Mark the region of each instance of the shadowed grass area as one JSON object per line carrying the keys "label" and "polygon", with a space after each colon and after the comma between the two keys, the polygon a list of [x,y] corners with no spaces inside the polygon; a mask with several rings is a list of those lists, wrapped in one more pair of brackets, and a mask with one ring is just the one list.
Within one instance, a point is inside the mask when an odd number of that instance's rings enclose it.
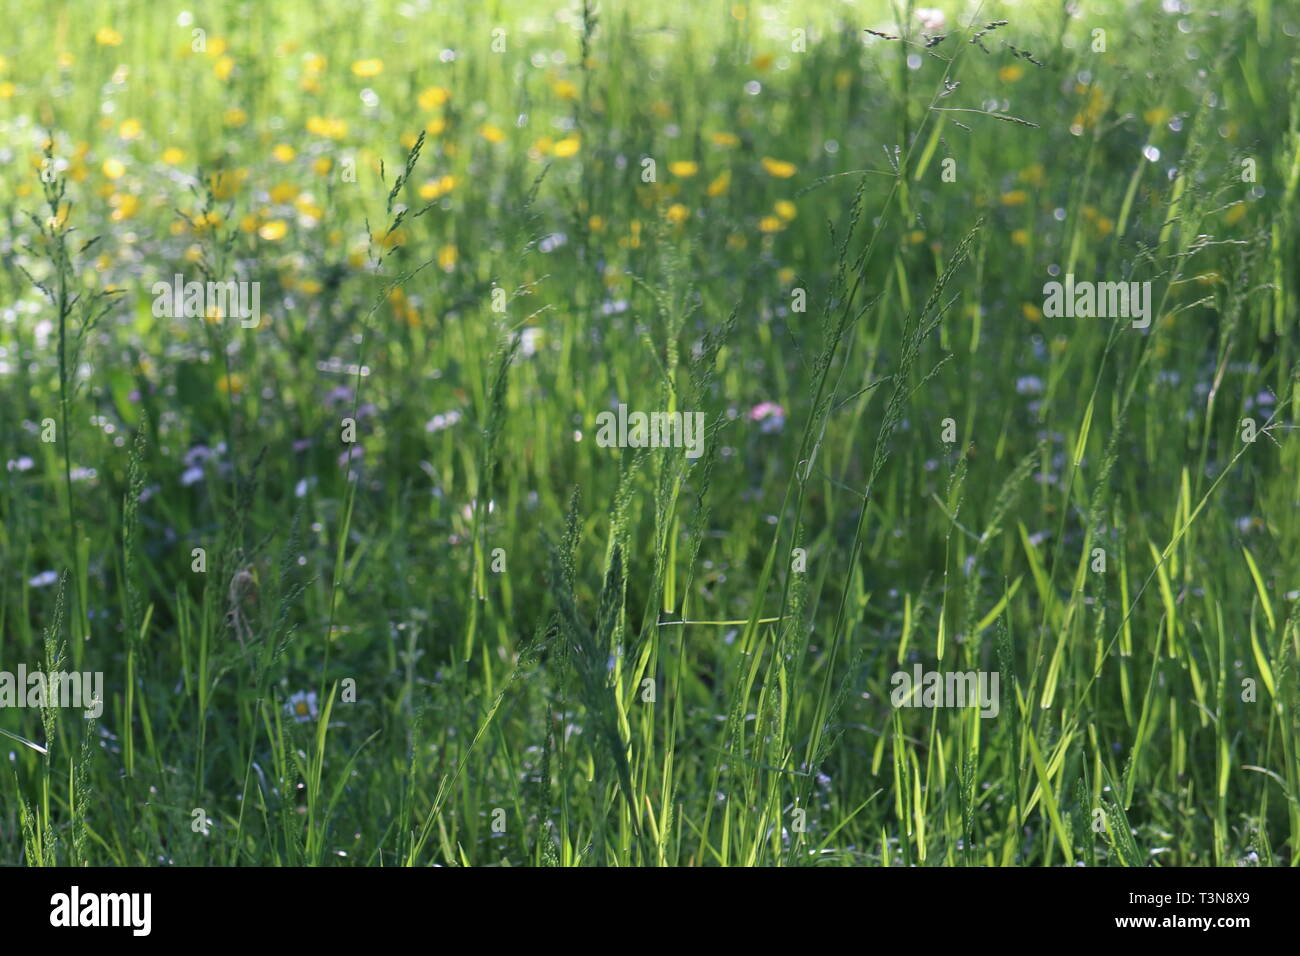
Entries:
{"label": "shadowed grass area", "polygon": [[[1300,14],[1273,3],[983,4],[925,10],[880,4],[213,4],[209,10],[71,0],[50,13],[25,0],[13,12],[28,26],[0,41],[0,404],[0,863],[30,865],[1295,865],[1300,838],[1297,657],[1300,653],[1300,447],[1296,438]],[[704,415],[701,455],[673,447],[608,447],[598,416],[619,409]],[[102,674],[102,713],[90,719],[3,679],[26,671]],[[212,306],[207,283],[257,283],[257,315]],[[972,675],[960,702],[911,683],[932,672]],[[1092,318],[1072,292],[1097,282]]]}

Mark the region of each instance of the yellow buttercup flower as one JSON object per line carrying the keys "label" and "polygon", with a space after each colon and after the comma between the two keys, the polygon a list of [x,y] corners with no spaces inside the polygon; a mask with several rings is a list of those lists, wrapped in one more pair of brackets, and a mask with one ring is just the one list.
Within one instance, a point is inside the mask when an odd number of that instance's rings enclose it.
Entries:
{"label": "yellow buttercup flower", "polygon": [[220,80],[227,80],[233,71],[235,66],[235,61],[230,56],[221,56],[213,65],[213,72]]}
{"label": "yellow buttercup flower", "polygon": [[258,230],[258,234],[260,238],[266,241],[278,241],[282,239],[287,235],[288,229],[288,224],[283,220],[272,220],[262,225]]}
{"label": "yellow buttercup flower", "polygon": [[731,171],[725,170],[710,183],[706,189],[706,194],[710,197],[716,197],[725,193],[729,189],[731,178]]}
{"label": "yellow buttercup flower", "polygon": [[296,199],[294,205],[298,212],[304,217],[317,221],[322,220],[324,213],[323,208],[318,205],[307,195],[302,195]]}
{"label": "yellow buttercup flower", "polygon": [[770,175],[777,178],[789,178],[795,175],[797,168],[793,163],[768,157],[763,157],[761,163],[765,171]]}
{"label": "yellow buttercup flower", "polygon": [[345,120],[327,118],[319,116],[311,116],[306,123],[306,129],[314,135],[337,140],[346,137],[348,126]]}
{"label": "yellow buttercup flower", "polygon": [[794,203],[788,200],[778,200],[774,205],[774,210],[779,217],[786,221],[790,221],[797,217],[797,209]]}
{"label": "yellow buttercup flower", "polygon": [[1018,246],[1027,246],[1029,239],[1029,233],[1027,229],[1021,228],[1016,228],[1011,234],[1011,242]]}
{"label": "yellow buttercup flower", "polygon": [[1042,318],[1042,312],[1038,307],[1030,303],[1022,303],[1022,313],[1024,318],[1032,322],[1040,322]]}
{"label": "yellow buttercup flower", "polygon": [[121,44],[123,39],[122,35],[111,27],[105,26],[98,29],[95,35],[96,44],[107,46],[116,46]]}
{"label": "yellow buttercup flower", "polygon": [[217,386],[218,390],[222,393],[226,393],[239,394],[244,390],[245,384],[244,376],[238,373],[231,373],[228,375],[223,375],[218,379]]}
{"label": "yellow buttercup flower", "polygon": [[668,208],[665,214],[666,218],[671,222],[675,224],[680,224],[685,222],[690,216],[690,211],[686,206],[680,203],[675,203]]}
{"label": "yellow buttercup flower", "polygon": [[242,109],[235,106],[224,111],[223,116],[223,124],[229,127],[238,127],[242,126],[246,123],[248,118],[247,113]]}
{"label": "yellow buttercup flower", "polygon": [[122,139],[129,140],[133,140],[139,138],[143,132],[142,125],[139,120],[133,118],[123,121],[119,128],[119,135]]}
{"label": "yellow buttercup flower", "polygon": [[446,103],[450,98],[450,91],[443,87],[433,86],[425,89],[417,96],[417,102],[421,110],[429,112]]}
{"label": "yellow buttercup flower", "polygon": [[292,146],[282,143],[276,145],[272,150],[271,154],[273,159],[281,163],[290,163],[296,156],[296,151]]}
{"label": "yellow buttercup flower", "polygon": [[115,222],[121,222],[134,216],[139,207],[140,201],[138,197],[129,193],[114,193],[109,201],[112,208],[111,219]]}
{"label": "yellow buttercup flower", "polygon": [[1016,189],[1006,193],[1001,196],[1000,200],[1003,205],[1010,206],[1016,206],[1023,205],[1026,201],[1029,195],[1023,190]]}
{"label": "yellow buttercup flower", "polygon": [[114,180],[121,178],[125,173],[126,169],[125,165],[121,160],[114,158],[110,158],[105,161],[102,166],[102,171],[107,178]]}
{"label": "yellow buttercup flower", "polygon": [[554,155],[562,158],[572,156],[579,152],[581,144],[580,139],[575,133],[555,143],[554,148]]}
{"label": "yellow buttercup flower", "polygon": [[734,147],[739,145],[740,139],[734,134],[729,132],[721,131],[713,133],[711,139],[714,144],[721,147]]}
{"label": "yellow buttercup flower", "polygon": [[165,148],[161,155],[161,159],[164,163],[174,166],[178,165],[185,160],[185,151],[173,146]]}
{"label": "yellow buttercup flower", "polygon": [[762,217],[759,221],[759,228],[761,232],[767,233],[771,233],[779,231],[785,226],[780,218],[772,215]]}
{"label": "yellow buttercup flower", "polygon": [[999,70],[999,78],[1006,82],[1014,82],[1020,79],[1024,74],[1024,67],[1018,63],[1006,65]]}
{"label": "yellow buttercup flower", "polygon": [[490,143],[498,144],[505,140],[505,135],[504,131],[493,125],[487,124],[480,127],[479,131],[479,135]]}
{"label": "yellow buttercup flower", "polygon": [[454,189],[456,182],[455,176],[447,175],[440,178],[428,180],[419,188],[418,192],[421,198],[427,201],[432,201],[442,197]]}
{"label": "yellow buttercup flower", "polygon": [[[211,229],[218,228],[224,221],[220,214],[214,211],[210,211],[205,214],[200,214],[194,217],[192,221],[193,227],[195,231],[201,233]],[[183,228],[184,224],[178,223]]]}
{"label": "yellow buttercup flower", "polygon": [[445,271],[450,272],[455,266],[458,260],[458,251],[455,245],[445,245],[439,252],[438,257],[439,266]]}
{"label": "yellow buttercup flower", "polygon": [[352,62],[351,69],[355,76],[365,78],[372,77],[379,74],[383,71],[384,67],[383,61],[378,58],[367,58]]}
{"label": "yellow buttercup flower", "polygon": [[676,161],[669,164],[669,171],[675,176],[682,178],[687,178],[695,176],[698,172],[699,168],[697,163],[692,161]]}

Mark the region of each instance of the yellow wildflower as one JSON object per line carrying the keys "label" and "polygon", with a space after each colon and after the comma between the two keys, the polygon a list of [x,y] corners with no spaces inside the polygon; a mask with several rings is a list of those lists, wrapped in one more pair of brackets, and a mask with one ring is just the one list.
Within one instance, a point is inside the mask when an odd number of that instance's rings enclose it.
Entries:
{"label": "yellow wildflower", "polygon": [[376,58],[367,58],[353,62],[351,66],[352,71],[357,77],[368,78],[380,74],[384,68],[383,60]]}
{"label": "yellow wildflower", "polygon": [[797,168],[793,163],[768,157],[763,157],[761,163],[765,171],[770,175],[777,178],[790,178],[797,172]]}
{"label": "yellow wildflower", "polygon": [[425,112],[429,112],[446,103],[450,98],[450,91],[445,88],[437,86],[425,88],[418,96],[417,101],[419,108]]}

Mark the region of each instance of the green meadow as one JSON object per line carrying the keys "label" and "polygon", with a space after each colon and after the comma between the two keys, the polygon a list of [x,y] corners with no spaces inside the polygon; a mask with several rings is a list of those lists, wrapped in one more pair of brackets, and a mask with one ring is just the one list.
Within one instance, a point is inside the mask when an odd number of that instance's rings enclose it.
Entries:
{"label": "green meadow", "polygon": [[19,866],[1290,866],[1300,863],[1300,218],[1300,8],[1277,0],[935,3],[791,2],[182,3],[8,0],[0,68],[0,864]]}

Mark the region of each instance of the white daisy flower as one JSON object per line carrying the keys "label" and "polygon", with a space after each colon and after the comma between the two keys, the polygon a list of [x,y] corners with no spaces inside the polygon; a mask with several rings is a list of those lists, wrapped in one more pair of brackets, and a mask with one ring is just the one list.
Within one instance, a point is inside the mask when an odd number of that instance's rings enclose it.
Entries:
{"label": "white daisy flower", "polygon": [[296,722],[302,723],[309,722],[317,718],[319,714],[316,693],[299,691],[291,696],[285,706],[286,713],[294,718]]}

